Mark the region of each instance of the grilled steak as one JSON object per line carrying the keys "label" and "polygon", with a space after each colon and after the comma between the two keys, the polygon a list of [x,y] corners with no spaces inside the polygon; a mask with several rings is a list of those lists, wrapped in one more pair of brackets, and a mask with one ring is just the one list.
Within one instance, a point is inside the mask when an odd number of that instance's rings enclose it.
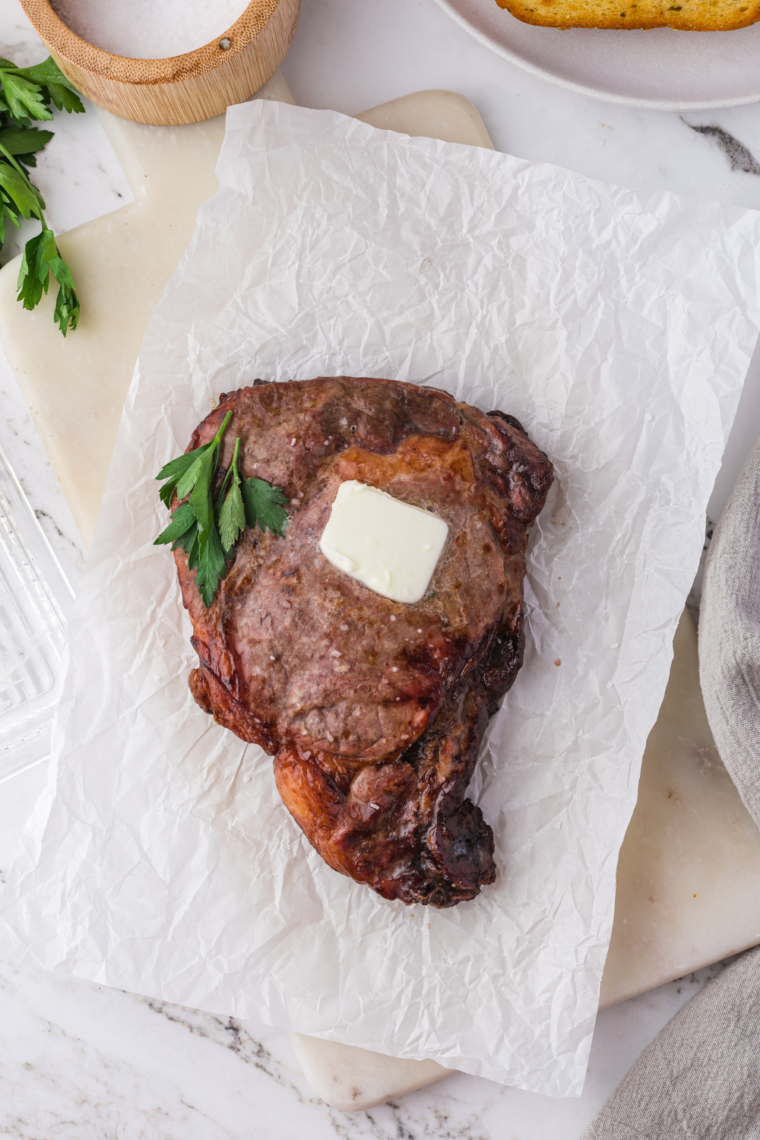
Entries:
{"label": "grilled steak", "polygon": [[[228,410],[234,414],[224,438],[218,480],[230,462],[235,436],[241,436],[241,476],[261,478],[284,489],[290,500],[286,537],[247,528],[234,550],[227,575],[209,609],[204,607],[182,549],[175,553],[184,602],[192,621],[199,666],[189,677],[194,698],[217,722],[274,755],[275,778],[283,801],[309,840],[330,866],[388,898],[446,908],[473,897],[495,877],[493,834],[478,808],[464,798],[486,725],[521,667],[523,651],[523,585],[527,531],[543,505],[552,480],[552,465],[513,418],[497,411],[486,414],[437,390],[394,381],[341,377],[279,383],[261,383],[227,394],[195,431],[189,448],[211,441]],[[355,479],[442,517],[451,529],[426,597],[416,605],[392,602],[332,566],[317,547],[340,483]]]}

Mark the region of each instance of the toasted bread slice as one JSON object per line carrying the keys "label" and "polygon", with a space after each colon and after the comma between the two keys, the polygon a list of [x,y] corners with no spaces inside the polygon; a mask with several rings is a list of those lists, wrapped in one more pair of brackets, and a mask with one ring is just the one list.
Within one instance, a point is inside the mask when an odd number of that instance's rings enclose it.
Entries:
{"label": "toasted bread slice", "polygon": [[499,5],[521,21],[535,25],[560,28],[643,29],[666,27],[682,30],[701,31],[733,30],[749,26],[760,19],[760,0],[634,0],[630,3],[625,0],[495,0]]}

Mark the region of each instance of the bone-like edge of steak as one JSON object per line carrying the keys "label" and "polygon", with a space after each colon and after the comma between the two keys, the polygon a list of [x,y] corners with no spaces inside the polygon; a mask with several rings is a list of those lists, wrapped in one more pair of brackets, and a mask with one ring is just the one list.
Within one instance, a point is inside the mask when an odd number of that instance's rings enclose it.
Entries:
{"label": "bone-like edge of steak", "polygon": [[[446,908],[474,897],[495,878],[493,834],[479,808],[464,798],[487,722],[515,678],[523,658],[523,584],[527,530],[543,506],[552,481],[552,466],[515,419],[496,410],[485,414],[439,390],[388,380],[339,377],[253,385],[225,395],[193,434],[189,450],[211,440],[228,410],[234,413],[224,438],[218,481],[229,464],[236,435],[241,437],[241,476],[258,477],[283,488],[291,503],[285,538],[246,528],[211,607],[205,609],[183,551],[174,552],[184,601],[192,621],[199,666],[189,677],[197,703],[223,726],[274,755],[275,778],[283,801],[314,847],[332,868],[368,885],[385,898]],[[425,599],[415,605],[391,602],[331,566],[317,546],[340,482],[354,478],[440,516],[449,524],[449,536]]]}

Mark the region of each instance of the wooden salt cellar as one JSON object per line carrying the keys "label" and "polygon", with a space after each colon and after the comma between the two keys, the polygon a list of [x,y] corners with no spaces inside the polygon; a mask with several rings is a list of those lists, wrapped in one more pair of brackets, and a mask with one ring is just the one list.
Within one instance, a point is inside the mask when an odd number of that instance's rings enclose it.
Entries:
{"label": "wooden salt cellar", "polygon": [[215,40],[191,52],[173,57],[143,60],[119,56],[97,48],[80,37],[61,20],[47,0],[19,0],[28,18],[66,77],[92,102],[120,117],[151,125],[178,125],[202,121],[224,113],[228,105],[243,102],[262,87],[279,66],[291,42],[300,12],[300,0],[252,0],[238,20]]}

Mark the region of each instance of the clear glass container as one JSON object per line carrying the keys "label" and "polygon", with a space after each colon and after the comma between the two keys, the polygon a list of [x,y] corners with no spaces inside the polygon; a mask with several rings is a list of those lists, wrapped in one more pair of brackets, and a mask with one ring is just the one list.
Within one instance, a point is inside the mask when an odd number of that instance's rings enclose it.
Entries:
{"label": "clear glass container", "polygon": [[73,590],[29,503],[17,478],[0,448],[0,782],[48,758],[53,714],[62,688],[66,639],[66,615],[73,597]]}

